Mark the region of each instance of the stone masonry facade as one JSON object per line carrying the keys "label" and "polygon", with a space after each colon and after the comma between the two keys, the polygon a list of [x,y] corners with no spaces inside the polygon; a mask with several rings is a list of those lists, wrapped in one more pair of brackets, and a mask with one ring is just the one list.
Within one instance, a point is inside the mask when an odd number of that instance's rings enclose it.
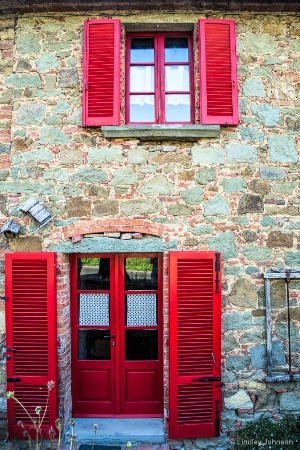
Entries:
{"label": "stone masonry facade", "polygon": [[[0,227],[11,218],[21,225],[19,238],[9,240],[0,236],[0,290],[4,292],[4,254],[8,251],[57,251],[60,268],[58,279],[58,309],[60,413],[67,420],[71,413],[69,266],[68,254],[72,252],[118,251],[121,239],[114,239],[110,233],[140,233],[143,238],[128,240],[128,251],[162,251],[167,255],[168,250],[220,250],[223,256],[223,348],[222,371],[224,405],[221,437],[208,440],[185,441],[186,448],[227,447],[229,432],[249,421],[262,417],[277,418],[300,412],[300,382],[266,383],[266,329],[263,273],[272,267],[285,268],[300,267],[300,197],[299,182],[300,76],[300,21],[294,15],[197,13],[198,12],[113,15],[109,12],[96,14],[49,14],[1,17],[0,26]],[[236,21],[237,37],[240,125],[235,127],[221,127],[220,138],[204,138],[194,142],[142,142],[137,139],[105,140],[99,128],[83,128],[81,124],[83,29],[84,20],[109,16],[121,19],[124,33],[129,23],[174,23],[190,23],[196,25],[200,17],[232,19]],[[276,350],[275,367],[278,371],[287,369],[287,319],[285,297],[285,284],[283,280],[270,283],[274,317],[272,327]],[[294,280],[291,285],[292,351],[294,371],[300,373],[300,287]],[[34,234],[37,226],[17,208],[30,197],[38,198],[55,218],[46,227]],[[0,333],[5,338],[4,302],[0,302]],[[167,382],[167,349],[165,349],[166,417],[168,413]],[[124,47],[122,48],[122,101],[124,105]],[[166,336],[167,334],[168,296],[166,279],[165,296]],[[0,403],[2,419],[5,419],[6,402],[2,396]],[[1,394],[5,392],[5,371],[1,370]]]}

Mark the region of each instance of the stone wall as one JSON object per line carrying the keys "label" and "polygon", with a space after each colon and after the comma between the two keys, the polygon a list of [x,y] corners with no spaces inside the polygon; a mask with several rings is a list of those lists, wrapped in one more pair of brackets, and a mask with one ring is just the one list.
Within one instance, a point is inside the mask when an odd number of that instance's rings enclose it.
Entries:
{"label": "stone wall", "polygon": [[[1,44],[0,83],[0,213],[0,225],[12,217],[22,225],[19,239],[7,241],[1,236],[0,248],[2,257],[5,251],[89,251],[91,239],[82,239],[84,235],[96,233],[95,239],[110,239],[105,232],[141,232],[140,251],[150,251],[149,239],[160,239],[160,252],[172,248],[191,250],[220,250],[223,255],[223,368],[224,394],[223,431],[230,430],[235,426],[263,415],[276,418],[288,412],[298,412],[300,407],[300,383],[265,384],[265,305],[262,273],[269,267],[294,267],[300,265],[299,235],[300,225],[299,203],[299,116],[300,22],[293,16],[252,15],[247,13],[231,16],[213,14],[208,17],[236,19],[237,33],[240,110],[240,126],[221,128],[220,138],[202,139],[197,142],[141,142],[135,139],[121,140],[104,140],[100,129],[82,129],[81,123],[82,35],[84,21],[89,15],[20,16],[15,23],[11,18],[0,21]],[[283,308],[274,324],[274,339],[278,338],[277,367],[286,369],[286,327],[283,287],[273,282],[274,308]],[[62,314],[59,319],[63,339],[60,357],[62,366],[68,367],[68,262],[62,259],[63,279],[59,293]],[[19,205],[32,196],[38,198],[54,216],[54,220],[34,236],[36,225],[18,210]],[[139,15],[139,22],[162,23],[195,23],[204,14]],[[299,339],[298,311],[300,304],[299,292],[295,283],[293,289],[293,338]],[[298,368],[300,355],[298,341],[293,349],[294,365]],[[121,18],[123,25],[137,21],[137,15],[129,14]],[[68,368],[60,377],[69,389],[70,373]],[[65,412],[70,410],[69,395],[60,401]],[[202,448],[203,440],[185,444]],[[10,130],[10,108],[12,108],[12,125]]]}

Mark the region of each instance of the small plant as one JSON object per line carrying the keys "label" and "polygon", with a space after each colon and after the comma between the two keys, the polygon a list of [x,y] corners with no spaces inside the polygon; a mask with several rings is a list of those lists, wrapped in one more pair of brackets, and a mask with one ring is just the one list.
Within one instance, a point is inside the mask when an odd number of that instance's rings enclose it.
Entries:
{"label": "small plant", "polygon": [[279,450],[300,449],[300,416],[288,416],[279,421],[272,421],[268,419],[262,419],[250,423],[236,432],[232,449],[235,450],[259,450],[264,449]]}
{"label": "small plant", "polygon": [[[26,414],[29,418],[32,425],[28,428],[34,430],[34,441],[31,437],[30,434],[24,425],[20,420],[18,424],[23,430],[23,436],[28,438],[29,448],[32,449],[34,444],[35,450],[40,450],[42,447],[42,426],[48,409],[50,393],[54,386],[55,385],[53,381],[49,381],[47,384],[48,392],[45,406],[43,409],[40,405],[36,406],[35,411],[37,417],[33,417],[28,411],[24,405],[15,397],[14,391],[9,391],[5,394],[7,399],[12,399],[24,410]],[[49,435],[50,441],[54,438],[54,431],[52,427],[49,431]]]}

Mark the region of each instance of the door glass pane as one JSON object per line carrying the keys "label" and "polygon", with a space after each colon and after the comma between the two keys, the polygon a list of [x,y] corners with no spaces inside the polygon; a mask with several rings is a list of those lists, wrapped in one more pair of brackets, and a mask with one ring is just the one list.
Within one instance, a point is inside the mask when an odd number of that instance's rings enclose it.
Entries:
{"label": "door glass pane", "polygon": [[190,87],[189,78],[189,66],[184,65],[180,66],[173,65],[171,66],[165,66],[165,91],[189,91]]}
{"label": "door glass pane", "polygon": [[110,348],[111,344],[110,339],[106,339],[105,336],[109,336],[109,330],[89,329],[78,329],[78,358],[81,360],[110,360]]}
{"label": "door glass pane", "polygon": [[130,66],[130,92],[154,92],[154,66]]}
{"label": "door glass pane", "polygon": [[158,258],[126,258],[125,261],[124,273],[125,285],[125,290],[158,290]]}
{"label": "door glass pane", "polygon": [[109,294],[79,294],[79,306],[78,308],[79,312],[78,325],[90,325],[105,326],[109,326]]}
{"label": "door glass pane", "polygon": [[157,326],[157,294],[128,294],[125,301],[126,317],[126,326]]}
{"label": "door glass pane", "polygon": [[110,290],[110,262],[109,258],[77,258],[77,270],[78,290]]}
{"label": "door glass pane", "polygon": [[191,122],[190,107],[190,94],[167,94],[166,97],[165,107],[166,109],[166,122]]}
{"label": "door glass pane", "polygon": [[130,122],[155,122],[154,95],[130,95]]}
{"label": "door glass pane", "polygon": [[186,37],[167,37],[169,38],[165,38],[165,62],[188,62],[188,38]]}
{"label": "door glass pane", "polygon": [[125,330],[125,354],[126,360],[158,360],[158,330]]}
{"label": "door glass pane", "polygon": [[146,38],[142,38],[136,37],[138,38],[131,38],[130,61],[132,63],[137,63],[154,62],[154,39],[150,37]]}

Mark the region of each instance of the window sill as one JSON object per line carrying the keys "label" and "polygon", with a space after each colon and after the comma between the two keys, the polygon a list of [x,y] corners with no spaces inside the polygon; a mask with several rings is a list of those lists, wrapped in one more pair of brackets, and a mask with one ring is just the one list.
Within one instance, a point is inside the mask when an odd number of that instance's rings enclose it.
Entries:
{"label": "window sill", "polygon": [[126,126],[103,126],[101,127],[104,137],[109,139],[130,138],[136,138],[145,141],[158,141],[162,140],[183,141],[196,141],[202,138],[214,138],[220,136],[220,125],[128,125]]}

